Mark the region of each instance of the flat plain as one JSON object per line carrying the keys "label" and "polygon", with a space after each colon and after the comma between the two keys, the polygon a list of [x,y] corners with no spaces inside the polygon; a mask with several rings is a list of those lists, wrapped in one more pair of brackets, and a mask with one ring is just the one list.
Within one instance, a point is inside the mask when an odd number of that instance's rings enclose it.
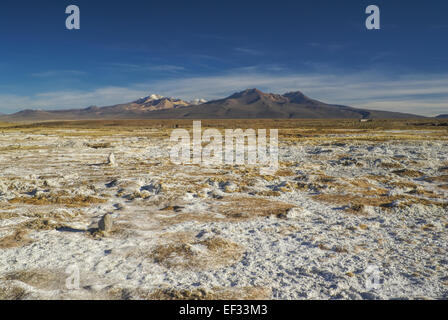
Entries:
{"label": "flat plain", "polygon": [[[448,128],[446,120],[378,120],[362,123],[356,120],[204,120],[201,127],[228,128],[279,129],[279,168],[275,175],[262,175],[256,165],[174,165],[170,160],[170,134],[174,127],[191,129],[192,120],[107,120],[31,123],[0,123],[0,299],[447,299],[448,292]],[[107,233],[97,230],[98,219],[109,213],[114,221],[113,230]],[[74,266],[79,269],[80,289],[67,288],[66,282]],[[115,155],[116,165],[107,164],[110,153]]]}

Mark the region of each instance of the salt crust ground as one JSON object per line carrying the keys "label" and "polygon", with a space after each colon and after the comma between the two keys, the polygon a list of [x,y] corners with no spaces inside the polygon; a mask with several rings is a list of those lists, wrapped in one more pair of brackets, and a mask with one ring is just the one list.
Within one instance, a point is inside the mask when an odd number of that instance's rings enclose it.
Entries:
{"label": "salt crust ground", "polygon": [[[90,135],[87,130],[82,136],[78,130],[63,129],[48,134],[8,131],[0,135],[0,299],[98,299],[196,298],[221,297],[285,299],[446,299],[448,295],[448,241],[447,192],[448,142],[447,135],[421,140],[422,131],[394,131],[371,133],[342,131],[317,140],[280,140],[280,172],[275,177],[261,176],[255,168],[240,166],[203,167],[171,165],[168,154],[170,145],[167,135],[161,138],[155,130],[140,130],[130,134]],[[95,237],[86,230],[105,213],[111,213],[115,220],[115,231],[108,235]],[[66,268],[74,264],[80,268],[81,285],[79,291],[65,288]],[[366,287],[368,265],[378,267],[381,287],[373,291]],[[348,203],[338,203],[318,196],[347,195]],[[117,168],[104,165],[110,152],[115,154]],[[370,198],[380,199],[380,204],[371,206]],[[395,139],[393,135],[405,135],[406,139]],[[376,135],[389,139],[369,139]]]}

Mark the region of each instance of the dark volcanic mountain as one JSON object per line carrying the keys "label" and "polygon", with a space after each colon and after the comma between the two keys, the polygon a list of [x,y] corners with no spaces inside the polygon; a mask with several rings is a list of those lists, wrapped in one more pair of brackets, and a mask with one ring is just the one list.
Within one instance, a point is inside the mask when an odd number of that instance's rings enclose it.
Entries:
{"label": "dark volcanic mountain", "polygon": [[1,116],[0,120],[11,121],[58,120],[65,119],[69,120],[82,119],[247,119],[253,118],[266,119],[290,119],[294,118],[305,119],[396,119],[423,118],[416,115],[392,112],[361,109],[346,106],[329,104],[312,99],[299,92],[290,92],[282,95],[262,92],[256,89],[250,89],[234,94],[226,98],[195,105],[189,103],[179,99],[167,98],[155,95],[140,99],[130,103],[98,108],[94,106],[82,109],[50,111],[34,110],[26,110],[11,115]]}
{"label": "dark volcanic mountain", "polygon": [[448,119],[448,114],[443,114],[436,116],[436,118],[441,119]]}
{"label": "dark volcanic mountain", "polygon": [[268,93],[264,93],[256,89],[250,89],[236,93],[224,99],[216,100],[212,101],[196,106],[173,110],[164,110],[151,113],[151,118],[170,118],[203,119],[243,119],[247,118],[286,119],[294,118],[299,119],[393,119],[422,118],[416,115],[383,111],[379,111],[353,108],[347,106],[327,104],[310,98],[299,92],[292,92],[281,95]]}

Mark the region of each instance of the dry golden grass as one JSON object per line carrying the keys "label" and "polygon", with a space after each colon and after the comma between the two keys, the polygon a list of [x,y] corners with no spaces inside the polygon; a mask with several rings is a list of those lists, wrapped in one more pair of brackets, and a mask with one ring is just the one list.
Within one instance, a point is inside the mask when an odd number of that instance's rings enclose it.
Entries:
{"label": "dry golden grass", "polygon": [[420,188],[416,188],[406,193],[408,194],[420,196],[423,196],[429,198],[437,198],[440,196],[432,191]]}
{"label": "dry golden grass", "polygon": [[214,287],[210,289],[194,289],[190,290],[186,289],[181,290],[175,289],[159,289],[152,292],[145,298],[153,300],[264,300],[271,299],[272,295],[271,289],[263,287],[248,287],[236,288]]}
{"label": "dry golden grass", "polygon": [[380,164],[380,167],[388,169],[397,169],[402,167],[402,165],[398,163],[388,162],[384,162]]}
{"label": "dry golden grass", "polygon": [[86,230],[85,235],[93,239],[98,239],[106,237],[111,238],[118,238],[123,239],[136,237],[135,236],[136,231],[142,229],[139,226],[133,223],[120,221],[115,219],[111,231],[105,232],[96,227],[90,228]]}
{"label": "dry golden grass", "polygon": [[53,230],[62,227],[62,224],[58,222],[48,219],[42,219],[36,218],[38,219],[32,219],[21,224],[20,227],[25,229],[41,231],[46,230]]}
{"label": "dry golden grass", "polygon": [[270,228],[264,228],[263,231],[264,232],[268,234],[275,233],[287,236],[298,233],[301,229],[301,228],[295,225],[287,225],[285,226],[281,226],[274,228],[268,227]]}
{"label": "dry golden grass", "polygon": [[[240,128],[244,129],[251,128],[279,128],[279,136],[287,145],[299,141],[305,141],[309,144],[324,140],[327,144],[329,134],[341,134],[348,133],[357,135],[353,137],[335,137],[333,143],[339,142],[344,144],[347,140],[372,141],[411,140],[427,140],[428,138],[447,139],[446,121],[440,120],[376,120],[366,123],[361,123],[357,120],[331,120],[327,119],[319,120],[287,119],[226,119],[212,120],[202,120],[202,128],[209,128]],[[169,137],[171,130],[176,127],[191,129],[193,121],[189,119],[181,120],[153,120],[149,119],[141,120],[90,120],[68,121],[50,121],[35,123],[0,124],[2,132],[11,132],[18,131],[26,133],[45,134],[64,136],[82,136],[97,137],[110,136],[112,127],[115,134],[126,135],[143,135],[155,137]],[[371,134],[391,129],[404,130],[415,130],[415,133],[389,132],[382,134]],[[423,130],[427,131],[432,130],[422,135],[417,132]]]}
{"label": "dry golden grass", "polygon": [[0,249],[6,249],[25,246],[33,242],[33,240],[32,240],[27,237],[28,231],[26,230],[16,230],[12,235],[6,236],[0,239]]}
{"label": "dry golden grass", "polygon": [[366,215],[365,209],[365,205],[357,203],[350,203],[348,207],[344,209],[345,211],[345,212],[356,215]]}
{"label": "dry golden grass", "polygon": [[370,197],[342,194],[321,194],[313,196],[313,199],[335,205],[348,206],[348,212],[354,213],[358,210],[349,210],[354,207],[357,208],[362,208],[365,206],[371,206],[385,208],[392,208],[394,201],[400,201],[399,207],[403,207],[420,204],[421,205],[432,205],[439,206],[443,208],[448,208],[448,203],[421,198],[409,195],[396,195],[392,196],[386,195],[380,195],[376,197]]}
{"label": "dry golden grass", "polygon": [[241,246],[226,239],[216,237],[204,240],[180,241],[158,246],[147,256],[156,262],[168,268],[204,269],[213,269],[233,264],[240,260],[242,256],[243,250]]}
{"label": "dry golden grass", "polygon": [[10,219],[16,217],[20,216],[17,213],[9,211],[0,211],[0,219]]}
{"label": "dry golden grass", "polygon": [[2,280],[13,280],[20,281],[36,288],[49,290],[52,289],[63,289],[65,284],[65,278],[62,273],[48,270],[33,269],[31,270],[22,270],[11,272],[6,274],[0,278]]}
{"label": "dry golden grass", "polygon": [[106,142],[104,143],[91,143],[87,144],[87,148],[88,147],[96,149],[109,148],[112,146],[110,142]]}
{"label": "dry golden grass", "polygon": [[435,183],[448,183],[448,175],[440,175],[442,176],[428,177],[424,179],[424,180],[428,182]]}
{"label": "dry golden grass", "polygon": [[387,183],[391,181],[390,177],[387,177],[383,175],[375,175],[369,174],[362,177],[360,178],[363,178],[371,180],[376,181],[379,183],[387,184]]}
{"label": "dry golden grass", "polygon": [[[174,210],[170,210],[170,205],[167,210],[164,206],[159,215],[155,217],[163,226],[183,223],[189,221],[194,221],[203,223],[214,222],[236,222],[244,220],[253,219],[258,217],[275,216],[279,218],[284,218],[289,210],[296,206],[283,202],[261,198],[241,197],[224,197],[223,199],[215,200],[213,207],[213,211],[225,216],[225,218],[207,212],[185,213]],[[268,191],[265,195],[276,195],[281,193],[275,191]]]}
{"label": "dry golden grass", "polygon": [[357,206],[362,207],[366,205],[373,206],[382,206],[390,203],[399,198],[395,196],[393,197],[386,196],[388,197],[374,197],[376,198],[357,196],[353,195],[339,194],[321,194],[313,196],[313,199],[331,204],[347,206]]}
{"label": "dry golden grass", "polygon": [[[170,212],[165,211],[164,213],[168,216],[160,215],[156,218],[162,226],[174,225],[190,221],[205,223],[221,221],[223,220],[213,216],[208,213],[204,213],[200,212],[196,213],[181,213],[174,215],[176,216],[171,216]],[[230,221],[225,220],[228,222]]]}
{"label": "dry golden grass", "polygon": [[[355,179],[349,180],[350,184],[356,187],[359,191],[355,192],[362,194],[360,195],[368,196],[372,196],[385,194],[389,191],[387,189],[379,187],[375,185],[367,180],[363,178],[361,179]],[[347,191],[349,190],[348,188]]]}
{"label": "dry golden grass", "polygon": [[89,206],[93,204],[105,203],[107,200],[94,197],[90,196],[76,196],[72,197],[50,196],[41,196],[37,197],[17,197],[8,201],[12,204],[21,204],[41,206],[46,205],[56,205],[63,206],[71,208],[76,207],[85,207]]}
{"label": "dry golden grass", "polygon": [[264,191],[258,191],[256,194],[260,196],[267,197],[277,197],[281,195],[281,192],[272,190],[266,190],[268,191],[262,190]]}
{"label": "dry golden grass", "polygon": [[275,176],[286,177],[290,176],[294,176],[295,174],[295,173],[292,169],[286,168],[280,168],[280,169],[276,171]]}
{"label": "dry golden grass", "polygon": [[245,219],[249,218],[271,216],[284,217],[290,209],[291,209],[295,206],[288,203],[260,198],[242,197],[226,197],[217,204],[217,208],[218,212],[225,215],[229,218]]}
{"label": "dry golden grass", "polygon": [[28,151],[35,150],[44,149],[45,147],[30,145],[32,146],[22,145],[9,145],[11,146],[0,147],[0,153],[4,153],[12,151]]}
{"label": "dry golden grass", "polygon": [[422,177],[424,174],[422,172],[415,170],[406,169],[402,169],[400,170],[396,170],[391,173],[393,173],[402,177],[417,178]]}
{"label": "dry golden grass", "polygon": [[16,285],[1,284],[0,287],[0,300],[20,300],[25,299],[27,295],[26,290]]}
{"label": "dry golden grass", "polygon": [[394,188],[409,189],[407,188],[417,189],[418,187],[418,185],[414,183],[406,181],[390,181],[386,184]]}

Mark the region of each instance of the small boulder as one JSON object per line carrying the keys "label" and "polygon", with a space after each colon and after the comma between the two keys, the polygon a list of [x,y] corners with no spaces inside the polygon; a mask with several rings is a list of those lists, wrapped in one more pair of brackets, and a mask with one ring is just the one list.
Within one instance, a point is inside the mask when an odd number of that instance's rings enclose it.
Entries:
{"label": "small boulder", "polygon": [[111,166],[116,166],[116,162],[114,153],[111,153],[108,158],[108,160],[107,164]]}
{"label": "small boulder", "polygon": [[100,220],[98,223],[98,227],[100,231],[109,232],[112,230],[113,224],[113,219],[111,215],[109,214],[105,214]]}

